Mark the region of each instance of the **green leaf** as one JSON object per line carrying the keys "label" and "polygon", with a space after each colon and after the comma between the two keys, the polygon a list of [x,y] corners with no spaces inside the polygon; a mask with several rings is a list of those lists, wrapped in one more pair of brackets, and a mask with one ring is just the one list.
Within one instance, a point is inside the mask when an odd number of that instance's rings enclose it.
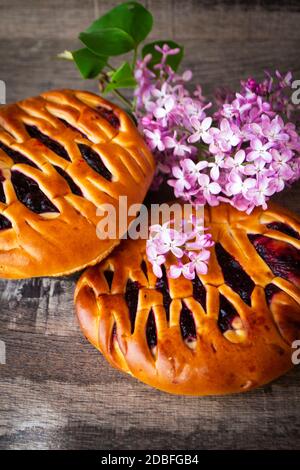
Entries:
{"label": "green leaf", "polygon": [[83,78],[87,79],[90,78],[94,78],[99,75],[101,71],[105,66],[107,62],[107,56],[102,56],[96,55],[87,48],[83,48],[72,52],[73,59],[77,66]]}
{"label": "green leaf", "polygon": [[130,79],[134,81],[135,81],[132,70],[128,62],[124,62],[113,74],[112,73],[111,80],[117,82],[121,81],[125,79],[127,80]]}
{"label": "green leaf", "polygon": [[128,62],[125,62],[112,74],[110,83],[107,86],[104,91],[104,93],[107,93],[115,89],[122,88],[134,88],[136,85],[136,81],[133,74],[132,70]]}
{"label": "green leaf", "polygon": [[135,47],[147,37],[153,26],[153,18],[150,12],[137,2],[131,1],[120,4],[101,17],[94,22],[92,24],[85,32],[94,32],[109,28],[117,28],[123,30],[134,40]]}
{"label": "green leaf", "polygon": [[145,45],[142,50],[142,56],[145,57],[149,52],[152,56],[152,60],[149,64],[149,68],[153,70],[154,66],[160,62],[162,54],[155,49],[156,44],[161,47],[166,43],[171,49],[179,48],[180,50],[178,54],[170,56],[168,56],[167,60],[167,64],[175,71],[177,70],[179,65],[182,60],[184,52],[184,48],[173,41],[169,40],[156,41]]}
{"label": "green leaf", "polygon": [[84,32],[80,33],[79,38],[89,50],[91,50],[94,54],[103,56],[114,56],[122,54],[134,49],[135,45],[133,40],[131,36],[126,32],[118,28],[107,28],[98,31],[90,32]]}

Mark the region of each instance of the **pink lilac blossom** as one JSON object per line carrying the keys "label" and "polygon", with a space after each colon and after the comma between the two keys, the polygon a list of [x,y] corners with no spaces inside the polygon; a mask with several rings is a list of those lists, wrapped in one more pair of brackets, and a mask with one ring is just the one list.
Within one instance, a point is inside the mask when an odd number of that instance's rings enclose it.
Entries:
{"label": "pink lilac blossom", "polygon": [[[196,176],[188,170],[192,163],[182,160],[172,168],[172,174],[174,178],[170,179],[169,184],[174,187],[176,196],[194,203],[207,203],[214,206],[222,202],[228,202],[238,209],[250,213],[257,206],[261,206],[266,210],[268,199],[277,192],[281,191],[300,177],[300,139],[294,124],[290,122],[285,122],[287,116],[281,107],[282,115],[277,114],[273,109],[274,100],[264,101],[261,94],[255,94],[253,90],[262,89],[252,80],[249,88],[249,81],[244,86],[244,90],[241,94],[237,93],[234,100],[230,103],[225,102],[214,116],[214,121],[208,131],[212,139],[207,148],[198,153],[206,164]],[[279,109],[280,95],[276,91],[276,109]],[[202,138],[194,133],[191,137],[194,143]],[[270,94],[270,87],[264,82],[264,86]],[[176,182],[178,176],[180,171],[180,187]],[[282,79],[282,83],[289,83],[289,79]],[[197,125],[201,129],[201,122]]]}
{"label": "pink lilac blossom", "polygon": [[[148,55],[137,63],[135,75],[138,85],[135,91],[136,115],[140,129],[144,136],[157,161],[157,168],[152,189],[159,189],[162,182],[167,181],[174,191],[175,196],[196,205],[207,204],[215,206],[222,202],[228,203],[240,210],[249,213],[259,205],[265,210],[270,197],[300,178],[300,141],[299,132],[300,126],[296,106],[292,104],[288,94],[291,90],[292,76],[290,72],[283,77],[277,70],[274,78],[270,74],[260,83],[251,78],[241,84],[241,90],[237,94],[225,89],[219,90],[217,97],[218,110],[211,116],[207,116],[207,111],[212,105],[205,100],[200,85],[192,94],[185,86],[192,76],[189,70],[178,76],[168,64],[168,57],[179,53],[178,49],[171,49],[165,45],[156,49],[162,56],[160,63],[154,67],[154,72],[148,67],[152,57]],[[186,277],[192,279],[196,272],[204,274],[207,265],[208,255],[202,245],[198,254],[194,251],[190,252],[187,248],[190,241],[172,231],[167,225],[157,232],[153,228],[147,246],[147,253],[156,275],[161,278],[162,272],[161,266],[166,260],[166,254],[171,251],[177,260],[177,264],[171,266],[169,273],[171,277],[177,277],[182,274]],[[188,262],[182,262],[181,253],[188,258]]]}
{"label": "pink lilac blossom", "polygon": [[300,177],[300,140],[295,123],[287,122],[292,116],[293,107],[287,93],[292,81],[291,72],[284,76],[277,71],[274,78],[269,74],[260,84],[251,78],[241,84],[241,92],[234,94],[227,90],[219,92],[218,97],[219,108],[212,118],[205,113],[212,104],[205,102],[200,85],[192,95],[186,88],[185,83],[191,79],[191,72],[187,71],[182,75],[176,74],[167,64],[167,57],[178,53],[178,49],[171,49],[166,45],[161,48],[157,47],[162,56],[161,62],[156,65],[156,73],[150,71],[148,66],[151,56],[147,56],[137,64],[136,77],[138,84],[136,91],[137,109],[136,113],[140,128],[157,160],[157,171],[153,187],[158,189],[163,180],[168,180],[168,184],[173,187],[175,196],[196,204],[204,204],[217,205],[221,202],[228,202],[238,209],[249,213],[257,206],[267,207],[267,200],[275,193],[281,191]]}
{"label": "pink lilac blossom", "polygon": [[152,266],[154,274],[159,278],[163,276],[162,266],[167,260],[168,255],[173,255],[172,260],[176,259],[174,263],[169,266],[168,276],[171,278],[177,278],[181,275],[190,280],[194,279],[196,274],[199,275],[207,274],[210,254],[209,249],[214,243],[210,234],[205,232],[201,221],[197,220],[195,217],[191,217],[188,226],[184,220],[180,230],[176,230],[170,226],[172,221],[166,223],[162,225],[155,225],[150,227],[150,235],[147,241],[146,250],[147,256]]}
{"label": "pink lilac blossom", "polygon": [[152,55],[147,55],[144,59],[137,62],[135,75],[138,85],[135,91],[136,105],[136,115],[140,129],[143,133],[148,144],[153,152],[157,162],[156,176],[152,187],[158,189],[162,181],[170,175],[173,167],[186,157],[196,160],[197,154],[197,147],[193,145],[192,134],[199,135],[206,144],[210,138],[206,131],[211,125],[212,118],[205,119],[205,111],[210,105],[204,101],[201,86],[197,87],[193,95],[185,88],[185,83],[191,80],[193,74],[188,70],[181,75],[176,74],[167,64],[168,57],[178,53],[179,49],[172,49],[165,45],[161,48],[156,46],[157,51],[162,54],[161,62],[155,66],[155,73],[149,70],[148,66]]}

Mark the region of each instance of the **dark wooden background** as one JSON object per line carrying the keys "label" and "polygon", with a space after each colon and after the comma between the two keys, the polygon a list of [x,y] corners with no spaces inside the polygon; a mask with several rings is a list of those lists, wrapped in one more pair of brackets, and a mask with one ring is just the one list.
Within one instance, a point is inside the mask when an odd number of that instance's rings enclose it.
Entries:
{"label": "dark wooden background", "polygon": [[[0,281],[0,339],[5,341],[7,350],[7,364],[0,366],[0,447],[15,449],[203,449],[230,448],[239,449],[276,448],[283,449],[300,448],[300,369],[296,370],[267,387],[239,396],[196,398],[170,396],[150,388],[112,369],[82,336],[76,322],[72,301],[76,276],[62,279],[40,279],[14,282]],[[186,47],[185,65],[194,69],[194,82],[200,82],[209,95],[217,84],[237,86],[240,79],[252,75],[261,77],[264,69],[294,70],[296,78],[300,78],[300,6],[298,1],[282,2],[239,2],[199,0],[149,0],[144,2],[156,16],[152,38],[173,38]],[[80,87],[96,90],[95,83],[81,81],[71,64],[55,60],[55,55],[62,50],[77,48],[76,37],[93,19],[118,2],[98,0],[0,0],[0,79],[6,81],[9,102],[55,87]],[[299,186],[277,198],[285,205],[300,212]]]}

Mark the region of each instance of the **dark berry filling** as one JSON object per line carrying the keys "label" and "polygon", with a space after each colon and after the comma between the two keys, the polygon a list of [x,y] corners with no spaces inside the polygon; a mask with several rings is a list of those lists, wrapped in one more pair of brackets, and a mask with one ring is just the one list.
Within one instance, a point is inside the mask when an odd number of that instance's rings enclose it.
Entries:
{"label": "dark berry filling", "polygon": [[2,183],[0,183],[0,201],[3,203],[7,202],[6,201],[5,195]]}
{"label": "dark berry filling", "polygon": [[181,332],[183,339],[187,341],[191,341],[195,340],[197,336],[195,323],[192,312],[190,310],[185,304],[183,301],[183,303],[180,318],[180,324]]}
{"label": "dark berry filling", "polygon": [[82,196],[82,194],[81,190],[72,179],[68,174],[68,173],[64,171],[64,170],[57,166],[55,166],[56,171],[66,180],[70,188],[72,193],[79,196]]}
{"label": "dark berry filling", "polygon": [[165,266],[162,266],[162,271],[163,275],[161,278],[157,279],[156,286],[155,286],[158,291],[162,293],[163,297],[163,305],[166,311],[167,320],[169,321],[169,313],[170,305],[172,300],[170,296],[168,282]]}
{"label": "dark berry filling", "polygon": [[37,165],[28,158],[23,155],[19,152],[15,150],[10,148],[0,141],[0,148],[13,160],[15,164],[26,164],[32,167],[37,168],[38,168]]}
{"label": "dark berry filling", "polygon": [[29,209],[34,212],[39,214],[51,212],[58,212],[57,208],[55,207],[47,197],[40,189],[38,185],[35,181],[21,173],[17,171],[12,171],[11,176],[11,180],[15,190],[17,198]]}
{"label": "dark berry filling", "polygon": [[67,127],[71,129],[75,132],[79,133],[83,138],[86,138],[86,135],[78,129],[73,126],[63,119],[61,118],[58,119]]}
{"label": "dark berry filling", "polygon": [[275,275],[292,281],[293,277],[300,278],[300,254],[298,250],[290,244],[261,235],[255,234],[257,235],[248,235],[249,239],[254,246],[259,255],[260,255]]}
{"label": "dark berry filling", "polygon": [[218,325],[223,334],[225,332],[228,330],[232,329],[232,322],[234,318],[238,316],[237,312],[231,303],[222,295],[220,295],[220,307],[219,312]]}
{"label": "dark berry filling", "polygon": [[141,268],[146,278],[148,279],[148,275],[146,262],[143,260],[141,264]]}
{"label": "dark berry filling", "polygon": [[215,250],[218,262],[221,267],[224,279],[227,285],[231,287],[235,291],[239,294],[243,301],[249,305],[251,305],[251,295],[254,288],[255,284],[236,259],[229,254],[223,247],[219,242],[215,246]]}
{"label": "dark berry filling", "polygon": [[106,180],[110,181],[112,180],[112,176],[111,172],[107,169],[103,162],[101,158],[93,149],[86,145],[82,144],[78,144],[81,154],[84,159],[91,168],[106,179]]}
{"label": "dark berry filling", "polygon": [[271,283],[266,286],[264,290],[265,290],[265,294],[268,305],[270,305],[271,302],[273,297],[276,293],[280,292],[280,288],[279,288],[275,285]]}
{"label": "dark berry filling", "polygon": [[70,158],[67,152],[63,146],[59,143],[48,136],[42,133],[36,126],[32,126],[26,125],[26,129],[28,133],[31,137],[36,139],[43,143],[45,146],[64,159],[70,162]]}
{"label": "dark berry filling", "polygon": [[138,282],[137,281],[133,281],[130,279],[128,279],[126,287],[125,295],[125,299],[129,310],[130,315],[131,329],[131,333],[135,332],[134,331],[136,314],[137,312],[138,303],[139,289],[140,287]]}
{"label": "dark berry filling", "polygon": [[299,233],[296,232],[293,228],[286,224],[281,222],[274,222],[267,224],[267,228],[278,231],[279,231],[292,237],[298,239],[300,239]]}
{"label": "dark berry filling", "polygon": [[3,175],[1,169],[0,171],[0,201],[3,203],[7,202],[6,201],[5,193],[4,192],[3,183],[5,180],[4,176]]}
{"label": "dark berry filling", "polygon": [[99,106],[96,108],[98,113],[111,124],[111,126],[115,128],[115,129],[119,129],[120,125],[120,123],[119,119],[111,109],[108,109],[104,107]]}
{"label": "dark berry filling", "polygon": [[200,303],[204,310],[206,310],[206,290],[198,276],[196,275],[194,279],[192,280],[193,288],[193,297],[194,297],[196,301]]}
{"label": "dark berry filling", "polygon": [[2,215],[0,215],[0,230],[3,230],[11,228],[12,226],[11,222],[4,216]]}
{"label": "dark berry filling", "polygon": [[146,326],[146,331],[147,343],[150,349],[154,348],[157,344],[157,334],[155,318],[154,314],[152,308],[149,314]]}
{"label": "dark berry filling", "polygon": [[105,278],[109,287],[109,289],[111,289],[114,275],[114,272],[110,270],[105,270],[104,273]]}
{"label": "dark berry filling", "polygon": [[113,340],[117,338],[117,327],[116,323],[114,323],[112,331],[112,338]]}

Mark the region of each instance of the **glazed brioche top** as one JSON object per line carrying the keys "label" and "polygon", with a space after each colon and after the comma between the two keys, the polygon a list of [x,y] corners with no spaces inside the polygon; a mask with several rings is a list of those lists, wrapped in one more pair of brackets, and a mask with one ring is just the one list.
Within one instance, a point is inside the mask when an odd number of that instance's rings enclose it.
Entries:
{"label": "glazed brioche top", "polygon": [[60,90],[44,93],[40,96],[0,108],[0,277],[25,277],[63,274],[77,270],[100,259],[116,245],[119,241],[101,241],[97,239],[95,226],[99,220],[96,215],[96,208],[108,203],[118,208],[118,196],[128,195],[128,204],[142,202],[153,177],[154,161],[136,127],[126,113],[116,106],[91,93],[71,90]]}
{"label": "glazed brioche top", "polygon": [[79,282],[75,298],[79,321],[86,336],[105,356],[111,364],[158,388],[172,393],[202,395],[245,391],[271,380],[283,373],[291,367],[291,342],[300,337],[300,258],[299,219],[283,210],[273,207],[264,212],[258,209],[249,216],[225,204],[218,207],[206,208],[206,226],[210,228],[215,245],[211,250],[208,275],[197,276],[192,282],[184,278],[168,279],[167,269],[172,260],[168,259],[162,279],[155,278],[145,252],[145,240],[124,240],[113,254],[99,265],[86,271]]}

